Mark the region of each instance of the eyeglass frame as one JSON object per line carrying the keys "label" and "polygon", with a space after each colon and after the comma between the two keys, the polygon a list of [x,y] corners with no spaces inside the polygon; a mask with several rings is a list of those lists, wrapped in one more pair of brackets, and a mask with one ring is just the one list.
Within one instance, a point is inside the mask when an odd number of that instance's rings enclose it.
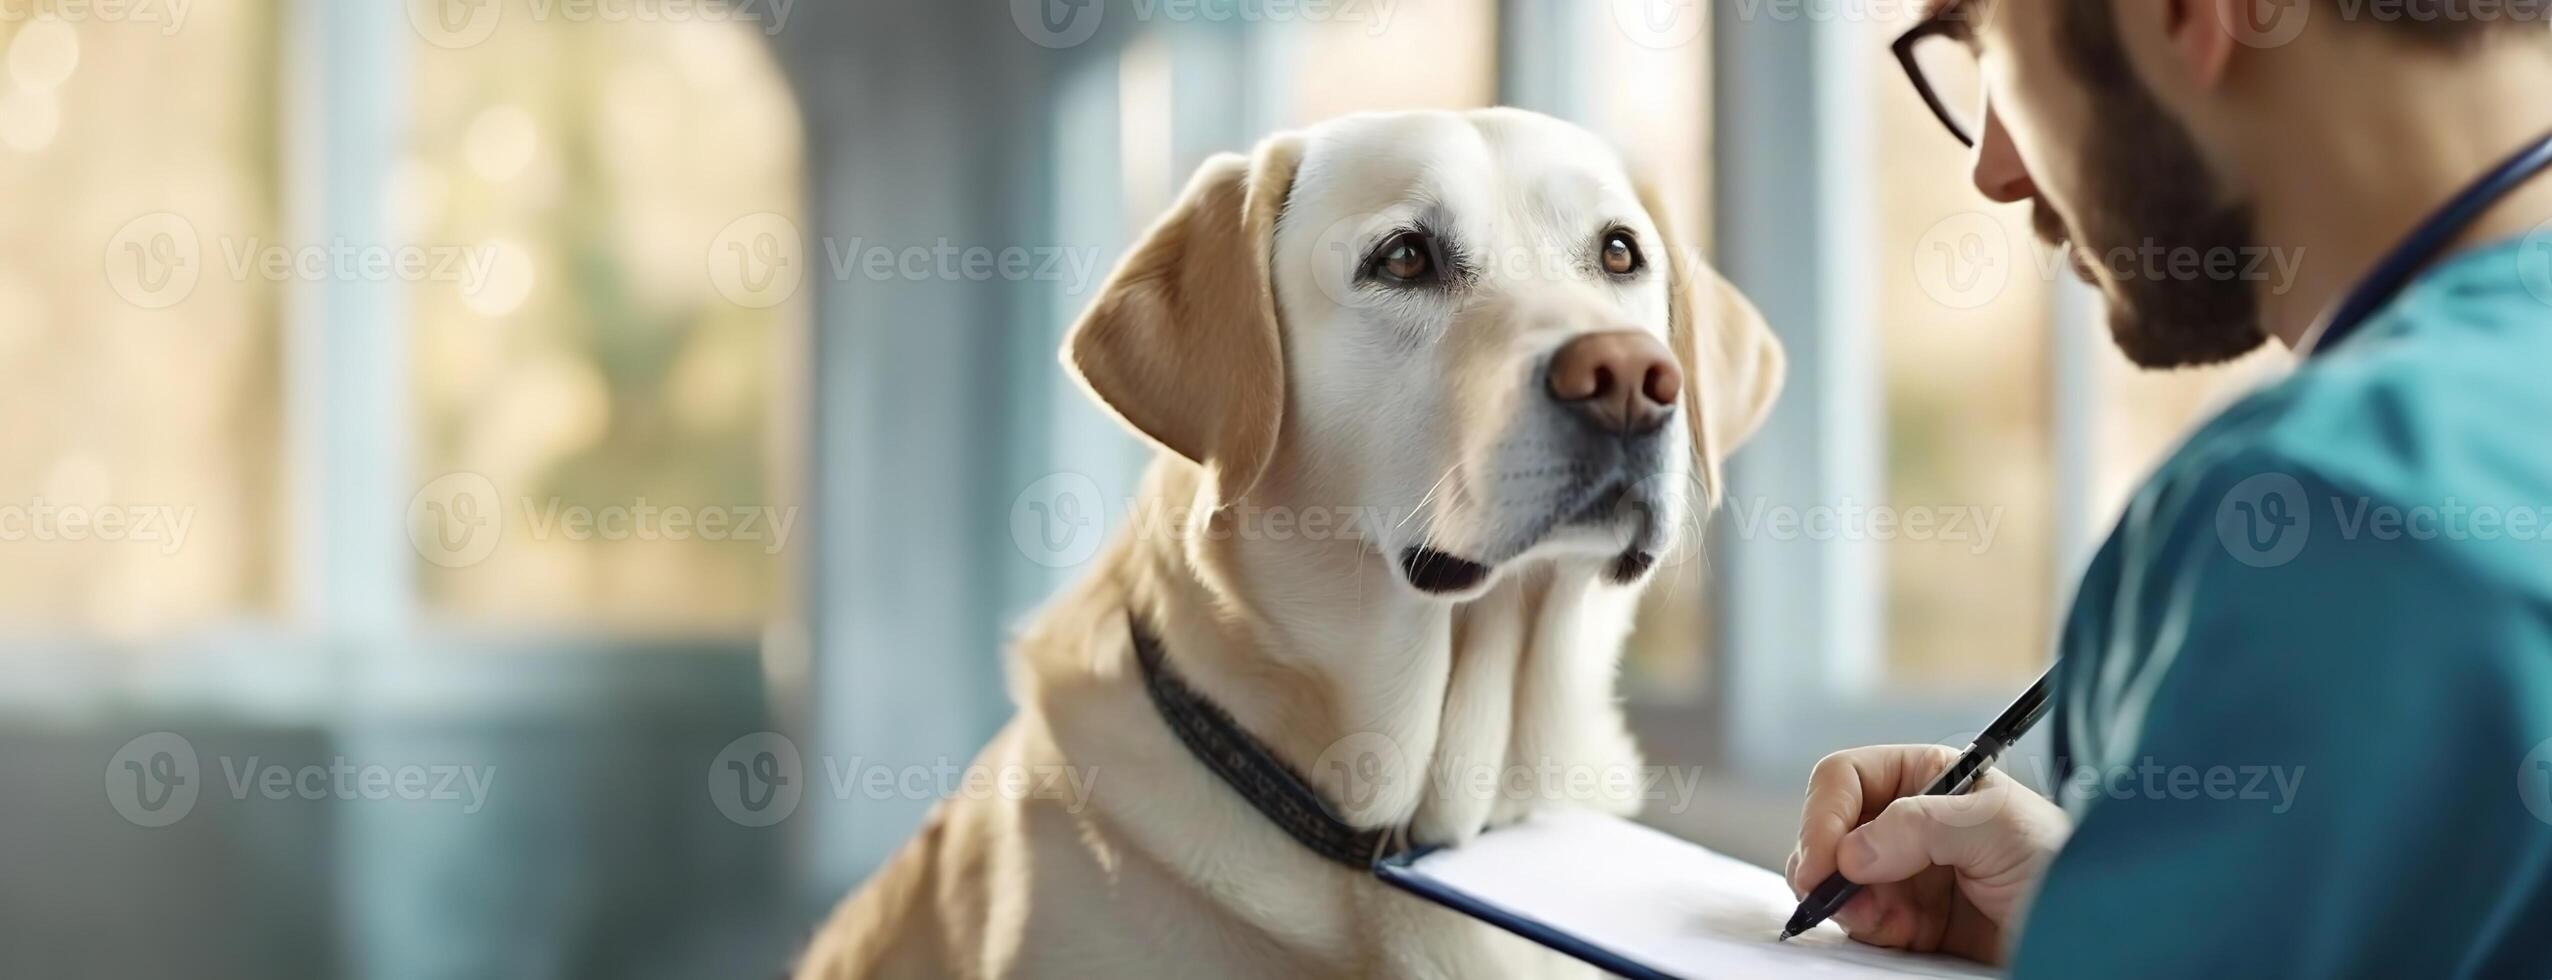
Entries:
{"label": "eyeglass frame", "polygon": [[1948,107],[1933,86],[1914,54],[1917,44],[1935,36],[1950,36],[1951,32],[1964,26],[1961,14],[1965,5],[1953,5],[1946,10],[1926,19],[1899,35],[1891,44],[1891,50],[1918,94],[1938,120],[1965,146],[1974,148],[1978,135],[1966,132],[1958,118]]}

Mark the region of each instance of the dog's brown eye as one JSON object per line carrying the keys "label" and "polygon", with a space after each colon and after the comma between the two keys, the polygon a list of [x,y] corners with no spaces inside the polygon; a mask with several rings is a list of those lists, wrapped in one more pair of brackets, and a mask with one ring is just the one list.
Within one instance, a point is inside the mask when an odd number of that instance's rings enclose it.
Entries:
{"label": "dog's brown eye", "polygon": [[1616,229],[1607,233],[1603,241],[1601,261],[1606,272],[1613,275],[1627,275],[1638,270],[1641,262],[1640,253],[1628,232]]}
{"label": "dog's brown eye", "polygon": [[1387,243],[1382,254],[1381,270],[1387,275],[1401,281],[1417,281],[1429,277],[1431,272],[1431,257],[1422,237],[1414,233],[1405,233]]}

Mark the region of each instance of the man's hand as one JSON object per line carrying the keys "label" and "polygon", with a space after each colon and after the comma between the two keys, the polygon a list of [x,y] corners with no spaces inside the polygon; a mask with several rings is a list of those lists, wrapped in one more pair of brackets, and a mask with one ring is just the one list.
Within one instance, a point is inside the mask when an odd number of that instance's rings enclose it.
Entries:
{"label": "man's hand", "polygon": [[1798,845],[1789,859],[1787,876],[1794,893],[1803,896],[1840,866],[1846,878],[1866,886],[1834,918],[1853,938],[1868,944],[1956,955],[1992,964],[2003,960],[2005,933],[2017,930],[2025,902],[2071,825],[2060,808],[1998,771],[1988,770],[1967,795],[1935,797],[1916,796],[1959,756],[1959,750],[1939,745],[1896,745],[1852,749],[1826,756],[1812,772]]}

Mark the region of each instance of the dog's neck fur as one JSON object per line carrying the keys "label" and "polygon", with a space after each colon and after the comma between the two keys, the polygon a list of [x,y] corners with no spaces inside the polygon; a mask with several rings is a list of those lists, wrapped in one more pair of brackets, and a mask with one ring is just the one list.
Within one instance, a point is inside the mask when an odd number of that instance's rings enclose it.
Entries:
{"label": "dog's neck fur", "polygon": [[1636,808],[1636,794],[1606,793],[1606,771],[1638,764],[1611,695],[1615,661],[1630,620],[1634,590],[1597,584],[1602,561],[1548,562],[1512,570],[1485,595],[1462,603],[1424,596],[1398,580],[1389,560],[1354,533],[1280,535],[1246,525],[1245,512],[1198,499],[1199,471],[1179,459],[1165,457],[1148,472],[1138,505],[1176,519],[1140,520],[1124,561],[1133,576],[1126,599],[1159,630],[1174,668],[1314,784],[1348,821],[1360,827],[1409,826],[1419,841],[1455,843],[1541,803],[1573,802],[1625,813]]}

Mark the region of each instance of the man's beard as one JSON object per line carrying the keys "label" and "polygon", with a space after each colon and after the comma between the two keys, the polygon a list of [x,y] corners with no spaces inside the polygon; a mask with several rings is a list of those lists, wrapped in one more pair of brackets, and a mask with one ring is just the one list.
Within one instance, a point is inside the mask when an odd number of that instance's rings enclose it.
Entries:
{"label": "man's beard", "polygon": [[[2247,205],[2227,204],[2190,134],[2131,76],[2118,85],[2093,86],[2099,121],[2091,126],[2075,234],[2067,237],[2065,222],[2042,199],[2035,202],[2032,218],[2037,233],[2052,244],[2071,237],[2070,259],[2078,273],[2093,282],[2088,264],[2107,268],[2109,323],[2114,342],[2130,360],[2149,369],[2202,365],[2232,360],[2264,342],[2255,281],[2243,274],[2256,251],[2253,219]],[[2228,268],[2208,260],[2227,253],[2237,259]]]}

